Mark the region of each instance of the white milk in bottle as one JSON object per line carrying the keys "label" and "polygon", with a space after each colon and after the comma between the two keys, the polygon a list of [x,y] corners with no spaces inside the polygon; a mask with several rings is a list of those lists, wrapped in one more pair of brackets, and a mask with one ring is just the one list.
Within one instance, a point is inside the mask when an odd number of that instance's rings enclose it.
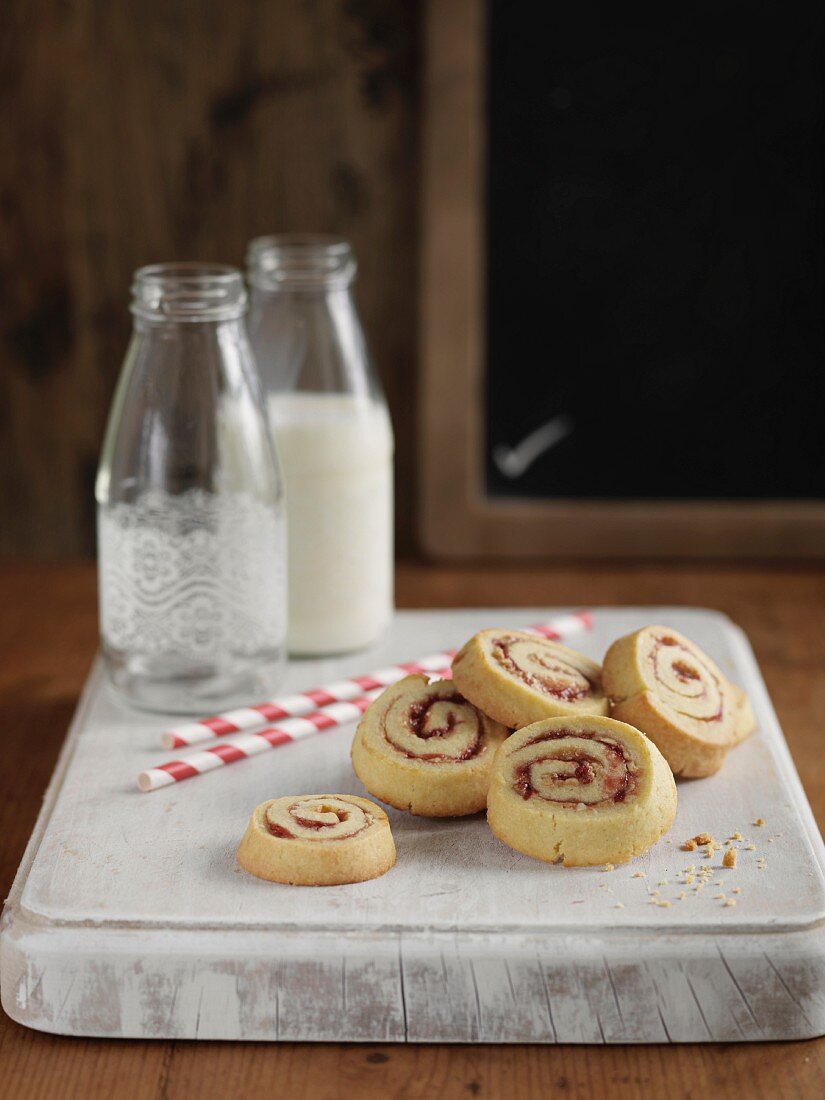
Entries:
{"label": "white milk in bottle", "polygon": [[393,437],[388,411],[368,354],[350,291],[356,268],[349,245],[337,239],[283,236],[257,239],[250,245],[249,272],[251,291],[250,335],[266,395],[267,409],[284,476],[287,514],[289,595],[289,650],[297,655],[332,654],[366,647],[376,640],[387,626],[393,609]]}
{"label": "white milk in bottle", "polygon": [[295,653],[337,652],[369,645],[386,627],[392,607],[393,526],[392,433],[386,407],[374,401],[359,401],[344,394],[291,393],[270,395],[269,413],[281,460],[286,487],[289,559],[289,646]]}

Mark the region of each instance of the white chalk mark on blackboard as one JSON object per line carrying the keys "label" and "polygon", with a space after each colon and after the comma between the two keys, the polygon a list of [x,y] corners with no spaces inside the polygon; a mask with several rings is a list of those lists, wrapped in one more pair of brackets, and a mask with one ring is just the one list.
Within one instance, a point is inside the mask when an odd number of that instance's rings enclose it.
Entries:
{"label": "white chalk mark on blackboard", "polygon": [[512,479],[522,476],[541,454],[557,445],[573,431],[575,423],[572,417],[561,413],[526,436],[519,444],[511,448],[503,444],[494,447],[492,453],[493,460],[500,472],[505,476]]}

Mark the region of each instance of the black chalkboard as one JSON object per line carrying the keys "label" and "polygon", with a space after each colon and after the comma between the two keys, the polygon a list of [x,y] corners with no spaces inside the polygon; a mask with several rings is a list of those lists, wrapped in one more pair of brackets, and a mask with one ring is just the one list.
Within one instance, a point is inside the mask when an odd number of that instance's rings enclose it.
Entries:
{"label": "black chalkboard", "polygon": [[489,497],[564,498],[820,498],[825,496],[825,365],[823,209],[825,86],[823,59],[825,5],[740,2],[644,5],[545,4],[531,8],[491,0],[488,25],[486,484]]}

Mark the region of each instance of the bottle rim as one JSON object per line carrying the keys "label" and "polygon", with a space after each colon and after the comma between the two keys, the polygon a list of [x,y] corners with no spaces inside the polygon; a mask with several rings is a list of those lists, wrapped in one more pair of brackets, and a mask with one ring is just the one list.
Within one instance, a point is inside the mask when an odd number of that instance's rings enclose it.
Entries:
{"label": "bottle rim", "polygon": [[133,277],[131,311],[136,316],[153,321],[168,321],[192,323],[234,319],[244,316],[247,306],[247,295],[241,271],[230,265],[191,261],[179,261],[146,265],[136,270]]}
{"label": "bottle rim", "polygon": [[256,237],[249,243],[247,251],[247,277],[250,284],[258,289],[275,291],[283,289],[292,290],[341,287],[351,285],[357,271],[357,263],[350,243],[340,236],[317,233],[284,233]]}

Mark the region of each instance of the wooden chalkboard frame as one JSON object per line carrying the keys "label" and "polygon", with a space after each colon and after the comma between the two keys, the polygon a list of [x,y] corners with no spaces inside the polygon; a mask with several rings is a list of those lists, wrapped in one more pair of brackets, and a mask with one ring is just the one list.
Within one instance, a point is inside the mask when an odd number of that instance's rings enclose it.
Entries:
{"label": "wooden chalkboard frame", "polygon": [[419,421],[420,489],[418,531],[422,550],[436,558],[504,557],[651,557],[825,557],[825,501],[547,501],[487,498],[484,492],[481,447],[484,436],[485,252],[485,76],[486,4],[483,0],[428,0],[424,35],[422,241],[420,300],[421,410]]}

